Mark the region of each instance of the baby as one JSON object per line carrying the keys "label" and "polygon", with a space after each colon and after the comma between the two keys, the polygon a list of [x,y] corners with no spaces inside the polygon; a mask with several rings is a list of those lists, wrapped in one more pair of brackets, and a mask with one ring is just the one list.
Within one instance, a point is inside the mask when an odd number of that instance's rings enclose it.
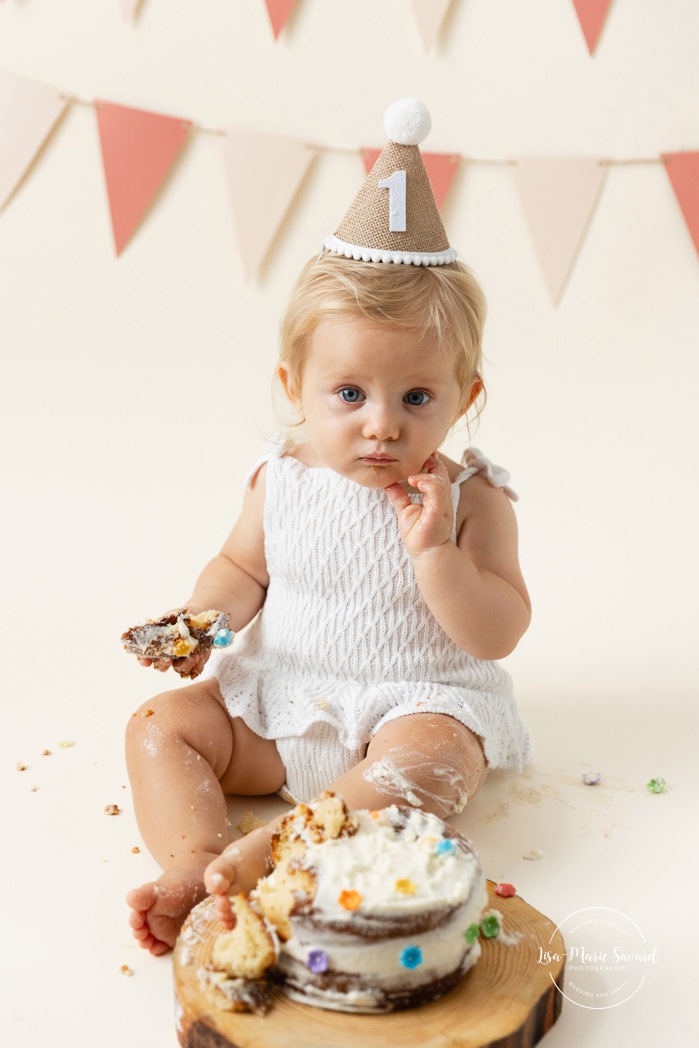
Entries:
{"label": "baby", "polygon": [[[287,800],[308,802],[330,787],[352,808],[377,809],[396,802],[416,806],[445,818],[460,811],[482,786],[488,766],[520,769],[529,755],[528,733],[517,712],[509,676],[496,662],[513,650],[530,622],[529,600],[518,562],[516,525],[507,475],[471,448],[461,466],[438,452],[449,430],[482,395],[481,342],[485,310],[483,296],[471,272],[453,260],[424,172],[414,128],[402,121],[345,219],[321,256],[304,267],[282,323],[279,379],[304,424],[304,440],[279,442],[249,475],[242,512],[220,553],[205,567],[186,606],[195,613],[212,607],[229,614],[234,632],[253,625],[194,682],[148,701],[152,715],[131,717],[127,733],[127,760],[139,828],[163,875],[128,893],[133,934],[154,955],[172,948],[184,918],[207,891],[218,896],[225,920],[228,894],[252,888],[264,871],[278,819],[229,846],[225,794],[262,795],[280,791]],[[203,668],[209,654],[141,663],[189,675]],[[407,172],[407,197],[393,192]]]}

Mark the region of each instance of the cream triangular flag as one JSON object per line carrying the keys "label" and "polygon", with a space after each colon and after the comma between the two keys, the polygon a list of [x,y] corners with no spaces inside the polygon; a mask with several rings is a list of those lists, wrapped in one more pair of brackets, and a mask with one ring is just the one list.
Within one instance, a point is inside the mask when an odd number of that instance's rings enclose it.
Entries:
{"label": "cream triangular flag", "polygon": [[558,304],[590,222],[609,166],[595,157],[559,156],[542,157],[517,157],[512,171],[522,207],[546,281],[554,303]]}
{"label": "cream triangular flag", "polygon": [[48,85],[0,70],[0,143],[2,143],[0,157],[0,210],[4,207],[30,169],[41,148],[65,110],[68,103],[58,90]]}
{"label": "cream triangular flag", "polygon": [[412,10],[423,45],[424,51],[429,51],[437,40],[446,15],[452,3],[452,0],[410,0]]}
{"label": "cream triangular flag", "polygon": [[315,157],[315,152],[302,140],[238,129],[229,129],[222,141],[222,153],[229,186],[234,222],[244,269],[248,279],[257,274],[298,191]]}
{"label": "cream triangular flag", "polygon": [[128,21],[132,20],[136,13],[141,3],[141,0],[119,0],[121,7],[124,19]]}

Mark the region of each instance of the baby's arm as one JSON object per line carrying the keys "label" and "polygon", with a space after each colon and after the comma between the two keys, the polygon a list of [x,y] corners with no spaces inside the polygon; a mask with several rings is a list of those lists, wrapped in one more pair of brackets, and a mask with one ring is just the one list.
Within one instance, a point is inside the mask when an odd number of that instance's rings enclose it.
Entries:
{"label": "baby's arm", "polygon": [[413,504],[399,485],[391,485],[386,491],[396,510],[402,537],[411,558],[418,586],[429,608],[452,641],[477,658],[488,660],[503,658],[512,651],[527,628],[530,620],[530,602],[518,562],[516,518],[507,496],[478,476],[472,477],[461,489],[459,530],[456,542],[451,540],[453,517],[451,506],[451,485],[446,467],[435,455],[424,465],[428,472],[408,480],[423,493],[423,505]]}
{"label": "baby's arm", "polygon": [[[265,468],[263,465],[246,491],[240,516],[220,552],[205,566],[198,579],[191,596],[184,606],[194,614],[209,609],[226,612],[230,618],[230,629],[235,632],[247,625],[263,605],[269,580],[264,549],[263,512],[265,493]],[[179,673],[188,674],[196,666],[200,672],[210,655],[208,651],[175,661],[174,665]],[[174,663],[171,659],[144,660],[140,664],[164,670]]]}

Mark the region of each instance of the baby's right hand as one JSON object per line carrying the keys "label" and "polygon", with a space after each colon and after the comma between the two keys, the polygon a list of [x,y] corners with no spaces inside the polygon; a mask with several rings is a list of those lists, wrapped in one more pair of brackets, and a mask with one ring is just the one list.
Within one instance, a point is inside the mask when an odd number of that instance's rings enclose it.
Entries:
{"label": "baby's right hand", "polygon": [[[136,661],[146,668],[152,667],[160,672],[165,672],[172,667],[183,678],[194,679],[202,673],[211,653],[209,650],[200,652],[195,651],[191,655],[183,657],[140,658]],[[192,614],[199,614],[203,609],[187,605],[170,609],[162,614],[158,619],[164,619],[170,616],[176,616],[183,612],[188,612]]]}
{"label": "baby's right hand", "polygon": [[139,664],[145,667],[152,667],[162,673],[172,667],[181,677],[192,679],[198,677],[203,670],[210,656],[211,650],[195,653],[189,656],[180,658],[138,659]]}

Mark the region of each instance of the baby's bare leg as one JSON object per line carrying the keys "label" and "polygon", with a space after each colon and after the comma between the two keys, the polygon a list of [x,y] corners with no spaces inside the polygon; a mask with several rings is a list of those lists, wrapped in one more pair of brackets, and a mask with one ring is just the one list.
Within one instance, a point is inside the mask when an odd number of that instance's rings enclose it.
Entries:
{"label": "baby's bare leg", "polygon": [[[402,717],[388,723],[371,740],[365,759],[330,785],[330,789],[343,798],[350,809],[368,808],[376,810],[392,804],[407,804],[446,818],[462,810],[468,800],[476,794],[484,782],[487,768],[481,743],[477,736],[455,719],[445,715],[419,714]],[[205,880],[208,890],[220,898],[219,914],[225,922],[230,912],[226,902],[241,856],[240,849],[249,843],[261,851],[268,851],[271,837],[281,820],[281,816],[267,826],[226,849],[206,870]]]}
{"label": "baby's bare leg", "polygon": [[[126,754],[137,820],[145,843],[164,871],[160,878],[131,891],[126,900],[132,908],[130,923],[137,941],[153,954],[165,952],[175,941],[185,915],[204,895],[203,872],[228,843],[227,814],[224,793],[265,794],[280,788],[286,776],[274,742],[257,737],[240,719],[232,719],[225,710],[216,681],[209,680],[158,696],[139,710],[130,720],[127,731]],[[251,887],[260,873],[250,870]],[[242,864],[239,876],[244,877],[246,868]]]}
{"label": "baby's bare leg", "polygon": [[371,740],[365,759],[335,782],[332,787],[351,808],[381,808],[391,804],[407,804],[445,818],[460,812],[481,788],[486,776],[487,766],[480,739],[460,722],[447,715],[423,713],[401,717],[387,723]]}

